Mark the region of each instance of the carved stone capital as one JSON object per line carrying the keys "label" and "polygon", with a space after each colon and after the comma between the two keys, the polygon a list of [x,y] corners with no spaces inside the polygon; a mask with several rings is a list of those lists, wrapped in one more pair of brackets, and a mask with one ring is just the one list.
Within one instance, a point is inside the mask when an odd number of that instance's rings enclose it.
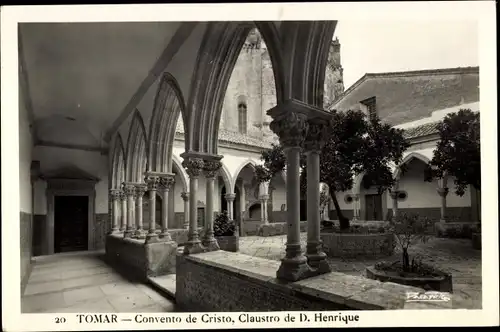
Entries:
{"label": "carved stone capital", "polygon": [[437,193],[438,191],[439,196],[444,197],[446,197],[449,192],[449,188],[445,187],[446,188],[437,188]]}
{"label": "carved stone capital", "polygon": [[236,197],[236,194],[225,194],[225,196],[224,196],[227,202],[228,201],[234,201]]}
{"label": "carved stone capital", "polygon": [[160,184],[160,177],[156,175],[146,175],[145,177],[145,181],[147,185],[148,190],[157,191]]}
{"label": "carved stone capital", "polygon": [[189,201],[189,193],[187,192],[182,192],[181,194],[181,198],[182,198],[184,202]]}
{"label": "carved stone capital", "polygon": [[199,158],[190,158],[182,162],[182,166],[186,169],[186,172],[190,178],[199,177],[203,171],[204,163],[203,159]]}
{"label": "carved stone capital", "polygon": [[127,200],[127,196],[123,190],[120,190],[119,195],[119,199],[123,202]]}
{"label": "carved stone capital", "polygon": [[172,188],[175,183],[175,177],[172,175],[168,175],[160,177],[159,184],[160,189],[164,191],[170,191],[171,187]]}
{"label": "carved stone capital", "polygon": [[290,111],[288,112],[283,112],[273,117],[273,120],[270,125],[270,129],[278,136],[281,144],[285,147],[298,147],[302,146],[308,130],[308,123],[306,114]]}
{"label": "carved stone capital", "polygon": [[306,137],[305,136],[304,147],[305,151],[314,152],[319,152],[324,145],[327,137],[328,127],[328,122],[321,119],[313,119],[308,121],[308,129]]}
{"label": "carved stone capital", "polygon": [[119,189],[110,189],[110,193],[109,194],[110,198],[112,201],[119,200],[121,199],[121,195],[122,191]]}
{"label": "carved stone capital", "polygon": [[209,160],[211,161],[204,161],[204,163],[203,170],[206,178],[215,178],[218,173],[218,172],[222,166],[222,163],[219,161],[213,160]]}
{"label": "carved stone capital", "polygon": [[136,193],[136,189],[135,184],[131,183],[123,183],[123,191],[127,197],[134,197],[135,193]]}
{"label": "carved stone capital", "polygon": [[135,196],[136,198],[143,197],[144,195],[147,191],[147,185],[144,183],[140,183],[135,185]]}

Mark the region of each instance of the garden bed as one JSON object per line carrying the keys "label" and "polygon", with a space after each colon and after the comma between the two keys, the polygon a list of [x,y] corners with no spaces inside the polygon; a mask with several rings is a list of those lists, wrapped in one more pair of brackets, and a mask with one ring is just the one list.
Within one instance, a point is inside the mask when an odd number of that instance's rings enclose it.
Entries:
{"label": "garden bed", "polygon": [[383,282],[390,282],[422,288],[426,290],[431,290],[435,291],[448,292],[452,293],[453,289],[452,284],[452,276],[448,273],[437,269],[427,264],[420,264],[417,268],[413,268],[411,272],[404,272],[400,261],[392,263],[380,262],[373,266],[366,268],[366,274],[367,278],[377,280]]}
{"label": "garden bed", "polygon": [[379,257],[390,256],[394,253],[395,241],[393,233],[365,233],[343,232],[339,233],[333,232],[322,232],[320,236],[323,243],[323,248],[328,257],[343,257],[348,258],[360,256],[363,257]]}

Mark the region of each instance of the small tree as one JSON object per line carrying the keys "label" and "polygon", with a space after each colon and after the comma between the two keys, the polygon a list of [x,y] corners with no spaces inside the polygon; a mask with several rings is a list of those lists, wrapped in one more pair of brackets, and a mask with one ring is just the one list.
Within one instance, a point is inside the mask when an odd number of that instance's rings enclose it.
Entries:
{"label": "small tree", "polygon": [[[389,166],[390,163],[400,163],[403,153],[409,145],[403,136],[403,131],[382,123],[376,115],[372,115],[369,119],[360,111],[354,111],[342,112],[332,111],[332,119],[329,125],[329,135],[321,151],[320,174],[320,181],[327,184],[340,222],[340,228],[344,230],[349,228],[349,219],[343,216],[342,212],[335,193],[350,190],[353,185],[354,176],[364,171],[368,180],[382,191],[392,186],[394,182]],[[271,149],[263,152],[261,158],[264,162],[263,172],[270,178],[285,168],[286,160],[281,145],[273,145]],[[305,154],[301,154],[300,165],[302,169],[301,176],[301,190],[305,194],[307,172]]]}
{"label": "small tree", "polygon": [[439,133],[440,139],[434,152],[433,158],[426,170],[425,181],[431,181],[436,178],[443,178],[445,173],[454,177],[455,193],[460,196],[463,196],[468,185],[472,185],[475,189],[480,190],[481,185],[480,144],[480,114],[473,112],[469,109],[461,109],[456,113],[448,114],[436,127]]}
{"label": "small tree", "polygon": [[402,268],[403,272],[420,272],[416,270],[420,267],[419,262],[414,259],[410,260],[408,249],[413,245],[419,242],[427,242],[430,237],[430,229],[433,224],[431,220],[425,217],[421,217],[417,215],[403,214],[398,215],[391,225],[390,230],[395,236],[402,251]]}

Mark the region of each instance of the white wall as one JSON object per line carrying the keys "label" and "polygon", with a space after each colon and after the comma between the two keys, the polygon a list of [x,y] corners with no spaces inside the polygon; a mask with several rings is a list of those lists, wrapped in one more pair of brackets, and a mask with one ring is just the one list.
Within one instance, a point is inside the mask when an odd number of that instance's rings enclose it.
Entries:
{"label": "white wall", "polygon": [[275,175],[271,181],[271,185],[276,188],[272,193],[273,207],[273,211],[281,211],[281,208],[282,204],[286,204],[286,187],[281,175]]}
{"label": "white wall", "polygon": [[20,196],[20,210],[23,212],[30,213],[32,212],[31,187],[31,166],[33,145],[32,136],[30,132],[28,113],[24,104],[23,98],[19,98],[19,172]]}
{"label": "white wall", "polygon": [[[102,155],[98,152],[80,150],[54,147],[36,146],[33,151],[33,158],[40,161],[40,165],[42,174],[49,171],[53,171],[63,167],[72,165],[100,179],[95,188],[96,192],[96,200],[95,213],[108,213],[108,169],[107,165],[108,159],[106,155]],[[37,181],[35,188],[35,202],[37,202],[36,210],[38,214],[44,211],[46,204],[43,204],[45,200],[45,190],[43,181]]]}

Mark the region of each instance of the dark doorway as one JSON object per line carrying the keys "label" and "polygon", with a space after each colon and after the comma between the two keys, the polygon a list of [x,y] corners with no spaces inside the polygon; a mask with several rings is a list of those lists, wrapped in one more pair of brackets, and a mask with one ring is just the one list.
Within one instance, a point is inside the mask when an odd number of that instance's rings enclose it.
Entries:
{"label": "dark doorway", "polygon": [[365,220],[369,221],[370,220],[383,220],[382,209],[382,195],[380,194],[372,194],[370,195],[365,195],[366,215],[366,216]]}
{"label": "dark doorway", "polygon": [[87,196],[54,196],[54,252],[57,253],[73,251],[77,251],[88,250],[88,209],[89,201]]}
{"label": "dark doorway", "polygon": [[300,221],[307,221],[307,200],[301,200],[300,203]]}

